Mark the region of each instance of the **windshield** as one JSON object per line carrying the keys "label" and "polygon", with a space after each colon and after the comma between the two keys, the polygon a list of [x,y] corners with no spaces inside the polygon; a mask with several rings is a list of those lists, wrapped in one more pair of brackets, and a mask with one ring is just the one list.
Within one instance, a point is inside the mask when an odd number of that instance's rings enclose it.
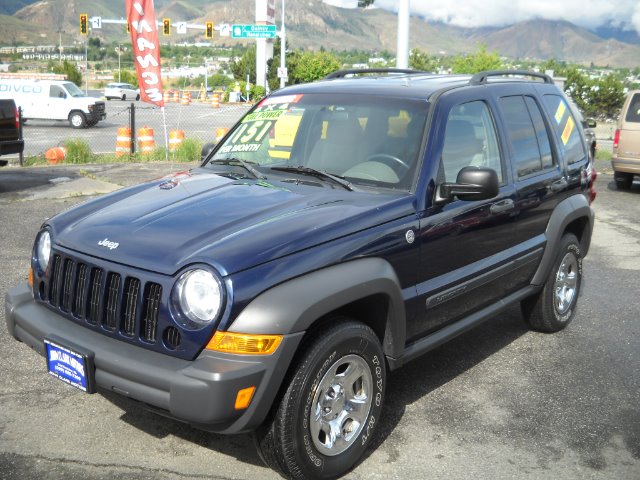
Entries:
{"label": "windshield", "polygon": [[78,88],[74,83],[70,82],[67,82],[63,84],[64,87],[69,93],[72,97],[82,97],[86,96],[85,92]]}
{"label": "windshield", "polygon": [[315,170],[348,180],[349,184],[404,189],[410,189],[418,166],[418,155],[422,141],[428,104],[422,101],[363,95],[313,94],[275,96],[266,98],[228,135],[224,143],[218,147],[208,162],[209,168],[218,168],[227,160],[244,161],[267,176],[299,174],[312,175]]}

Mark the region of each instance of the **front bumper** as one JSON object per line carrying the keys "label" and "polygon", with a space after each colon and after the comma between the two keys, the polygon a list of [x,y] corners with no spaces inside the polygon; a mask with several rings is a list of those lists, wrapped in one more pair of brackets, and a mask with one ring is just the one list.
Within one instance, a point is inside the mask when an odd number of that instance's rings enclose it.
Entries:
{"label": "front bumper", "polygon": [[[45,355],[44,338],[53,335],[65,341],[90,350],[94,357],[96,387],[140,401],[149,409],[208,431],[223,433],[235,433],[252,430],[261,424],[270,409],[303,333],[286,336],[275,353],[267,356],[232,355],[204,350],[194,361],[175,358],[118,341],[69,321],[34,301],[30,288],[25,284],[8,291],[5,298],[6,321],[9,333],[16,339],[25,343],[41,354]],[[257,386],[250,406],[245,410],[235,410],[236,392],[250,386]]]}

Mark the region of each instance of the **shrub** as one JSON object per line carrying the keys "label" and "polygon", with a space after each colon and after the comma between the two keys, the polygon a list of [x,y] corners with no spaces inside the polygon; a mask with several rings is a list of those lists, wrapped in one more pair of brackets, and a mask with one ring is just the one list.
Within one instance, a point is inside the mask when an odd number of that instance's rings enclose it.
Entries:
{"label": "shrub", "polygon": [[82,139],[69,139],[64,142],[64,145],[67,150],[64,162],[78,164],[90,163],[94,161],[95,157],[88,143]]}

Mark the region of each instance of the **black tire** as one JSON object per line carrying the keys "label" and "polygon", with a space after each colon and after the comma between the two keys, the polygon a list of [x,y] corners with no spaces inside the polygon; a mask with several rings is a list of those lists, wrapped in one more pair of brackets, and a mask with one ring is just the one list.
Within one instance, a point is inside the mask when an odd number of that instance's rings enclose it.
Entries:
{"label": "black tire", "polygon": [[83,112],[79,111],[74,111],[69,114],[68,120],[71,126],[78,129],[85,127],[87,122],[86,117]]}
{"label": "black tire", "polygon": [[134,100],[139,101],[140,99],[140,94],[137,94],[136,97],[136,99]]}
{"label": "black tire", "polygon": [[580,290],[582,275],[582,253],[580,245],[574,234],[565,234],[561,240],[557,255],[552,268],[541,291],[535,295],[523,301],[521,305],[524,319],[532,329],[547,333],[557,332],[565,328],[573,319]]}
{"label": "black tire", "polygon": [[[360,460],[372,437],[373,432],[380,420],[386,382],[386,372],[384,356],[378,338],[368,326],[345,318],[333,319],[330,327],[317,331],[305,344],[301,353],[297,358],[281,399],[265,423],[253,434],[258,452],[265,463],[286,478],[307,479],[328,479],[340,476],[349,471]],[[326,435],[327,430],[336,435],[335,440]],[[316,417],[314,412],[325,412]]]}
{"label": "black tire", "polygon": [[121,101],[126,101],[126,94],[123,94],[121,98]]}
{"label": "black tire", "polygon": [[633,174],[621,172],[614,172],[614,178],[616,185],[618,189],[627,190],[631,188],[633,181]]}

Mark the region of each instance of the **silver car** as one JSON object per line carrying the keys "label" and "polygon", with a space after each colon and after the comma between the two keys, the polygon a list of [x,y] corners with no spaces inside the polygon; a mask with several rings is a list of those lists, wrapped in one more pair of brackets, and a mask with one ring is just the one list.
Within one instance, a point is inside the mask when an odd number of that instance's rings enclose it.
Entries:
{"label": "silver car", "polygon": [[124,101],[131,99],[140,100],[140,91],[130,84],[126,83],[109,83],[105,88],[104,92],[104,96],[107,100],[116,99],[120,99]]}

